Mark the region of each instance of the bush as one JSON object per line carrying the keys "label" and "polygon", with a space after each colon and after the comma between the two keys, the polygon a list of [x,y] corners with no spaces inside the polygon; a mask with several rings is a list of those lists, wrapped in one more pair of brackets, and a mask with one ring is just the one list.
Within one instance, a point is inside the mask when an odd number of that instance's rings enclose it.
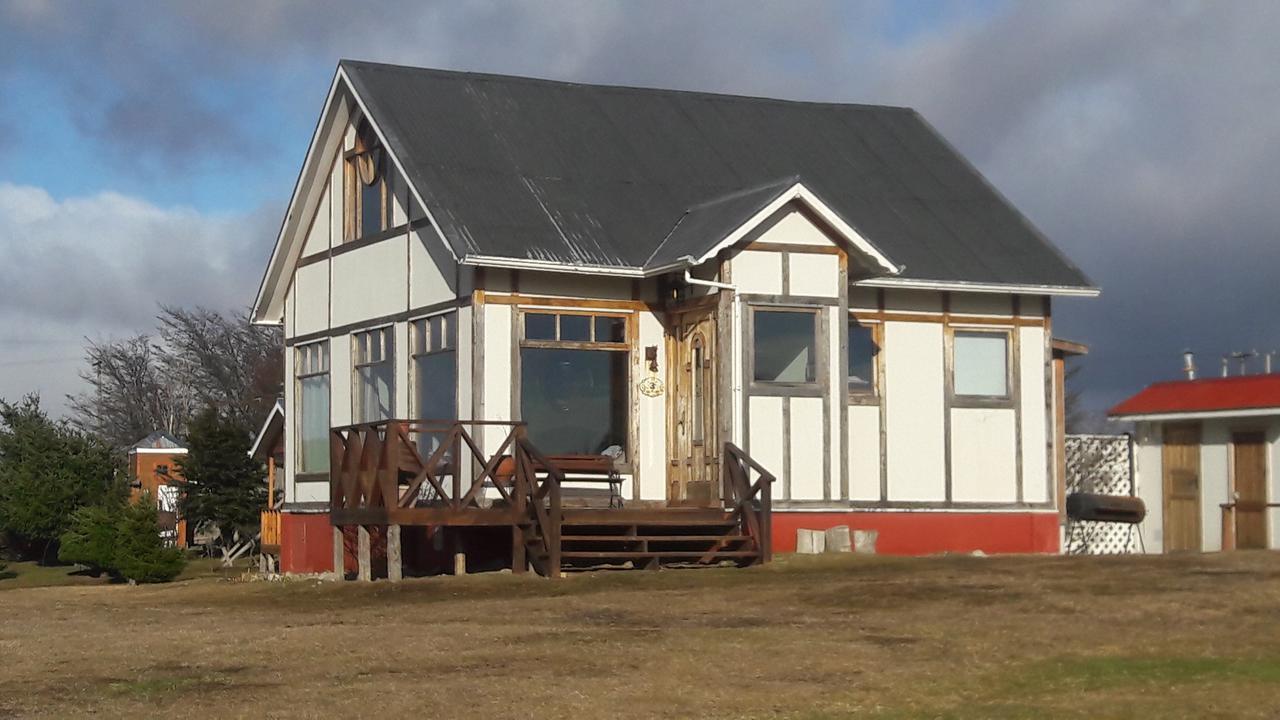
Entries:
{"label": "bush", "polygon": [[157,510],[148,497],[144,496],[140,502],[127,506],[123,511],[121,520],[116,529],[116,544],[114,556],[114,570],[121,578],[141,583],[168,582],[177,576],[184,568],[186,560],[181,550],[174,547],[165,547],[158,533]]}
{"label": "bush", "polygon": [[60,560],[86,566],[96,572],[106,571],[116,578],[143,583],[166,582],[177,576],[185,566],[186,559],[181,549],[165,547],[158,531],[157,511],[149,495],[145,495],[135,504],[115,503],[83,508],[74,514],[71,528],[61,536]]}
{"label": "bush", "polygon": [[58,558],[62,561],[86,566],[96,574],[110,570],[116,566],[117,534],[124,516],[124,507],[121,502],[103,505],[84,507],[73,513],[70,529],[61,536]]}

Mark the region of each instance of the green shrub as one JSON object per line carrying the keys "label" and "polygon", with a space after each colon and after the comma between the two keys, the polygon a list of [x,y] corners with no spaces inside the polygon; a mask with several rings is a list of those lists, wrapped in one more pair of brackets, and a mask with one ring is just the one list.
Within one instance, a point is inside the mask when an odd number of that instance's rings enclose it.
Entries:
{"label": "green shrub", "polygon": [[124,508],[121,520],[117,526],[113,569],[121,578],[141,583],[167,582],[179,575],[185,566],[186,560],[181,550],[173,547],[165,547],[158,531],[157,511],[149,497],[144,495],[141,501]]}
{"label": "green shrub", "polygon": [[106,571],[116,578],[143,583],[166,582],[177,576],[185,566],[186,559],[181,549],[165,547],[159,533],[157,511],[149,495],[145,494],[136,504],[110,503],[82,508],[73,515],[71,528],[61,536],[59,556],[62,561],[83,565],[96,572]]}
{"label": "green shrub", "polygon": [[96,574],[113,569],[116,563],[117,535],[125,513],[123,503],[112,503],[103,505],[82,507],[73,514],[70,528],[61,537],[58,557],[62,561],[86,566]]}

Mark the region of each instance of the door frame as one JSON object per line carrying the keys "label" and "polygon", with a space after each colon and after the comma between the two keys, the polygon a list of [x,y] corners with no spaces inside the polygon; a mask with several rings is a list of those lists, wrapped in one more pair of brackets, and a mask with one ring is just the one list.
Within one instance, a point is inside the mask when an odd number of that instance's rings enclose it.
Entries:
{"label": "door frame", "polygon": [[1271,540],[1269,509],[1268,505],[1272,502],[1270,487],[1271,472],[1270,453],[1271,444],[1265,427],[1244,425],[1229,428],[1228,455],[1228,481],[1227,488],[1228,498],[1233,507],[1231,518],[1232,523],[1231,534],[1233,543],[1232,549],[1239,549],[1239,509],[1236,495],[1237,481],[1237,466],[1236,453],[1238,445],[1237,436],[1257,436],[1262,453],[1262,485],[1264,506],[1262,512],[1263,549],[1270,548]]}
{"label": "door frame", "polygon": [[683,453],[678,432],[680,422],[678,404],[681,400],[676,377],[682,372],[683,360],[681,352],[683,339],[679,337],[684,315],[701,314],[697,322],[709,322],[709,331],[702,334],[703,347],[710,350],[709,364],[711,379],[699,386],[711,403],[708,414],[703,421],[703,445],[706,456],[714,459],[715,468],[712,472],[713,491],[708,499],[708,506],[718,507],[723,496],[719,466],[722,451],[721,404],[726,401],[721,391],[723,366],[719,360],[719,353],[724,351],[719,325],[721,321],[716,304],[699,299],[668,308],[666,312],[667,320],[666,346],[667,370],[666,416],[667,420],[666,437],[668,456],[666,465],[665,490],[666,501],[669,506],[686,504],[686,499],[673,496],[677,481],[678,464],[688,459],[677,455]]}
{"label": "door frame", "polygon": [[1188,431],[1195,430],[1195,455],[1196,491],[1194,520],[1195,530],[1191,547],[1176,551],[1203,552],[1204,544],[1203,509],[1203,498],[1204,494],[1202,464],[1203,426],[1198,421],[1184,423],[1165,423],[1161,429],[1162,513],[1163,548],[1166,553],[1171,551],[1169,545],[1170,530],[1171,478],[1168,460],[1170,431],[1184,430]]}

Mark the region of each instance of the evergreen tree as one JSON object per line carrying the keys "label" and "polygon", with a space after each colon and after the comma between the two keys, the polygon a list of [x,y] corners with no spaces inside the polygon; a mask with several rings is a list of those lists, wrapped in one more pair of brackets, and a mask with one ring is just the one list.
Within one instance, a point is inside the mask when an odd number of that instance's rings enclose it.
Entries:
{"label": "evergreen tree", "polygon": [[168,582],[178,575],[186,564],[182,550],[172,547],[165,547],[159,533],[158,516],[154,501],[145,493],[140,501],[124,507],[115,530],[115,545],[112,569],[121,578],[140,583]]}
{"label": "evergreen tree", "polygon": [[225,545],[230,545],[237,534],[245,538],[257,532],[260,520],[260,512],[266,503],[265,471],[262,464],[247,455],[251,444],[250,430],[234,420],[221,415],[212,407],[202,412],[192,421],[187,439],[188,453],[177,460],[185,481],[184,492],[180,502],[180,513],[191,523],[198,525],[208,523],[217,527]]}
{"label": "evergreen tree", "polygon": [[15,405],[0,400],[0,532],[7,532],[18,549],[38,554],[43,562],[52,559],[58,538],[69,528],[72,516],[79,508],[103,502],[107,496],[120,491],[121,487],[117,479],[117,462],[110,448],[63,423],[50,420],[40,407],[38,396],[29,395]]}
{"label": "evergreen tree", "polygon": [[61,537],[58,557],[62,561],[86,566],[96,574],[111,570],[115,567],[118,530],[124,519],[124,502],[112,502],[81,508],[74,513],[70,527]]}

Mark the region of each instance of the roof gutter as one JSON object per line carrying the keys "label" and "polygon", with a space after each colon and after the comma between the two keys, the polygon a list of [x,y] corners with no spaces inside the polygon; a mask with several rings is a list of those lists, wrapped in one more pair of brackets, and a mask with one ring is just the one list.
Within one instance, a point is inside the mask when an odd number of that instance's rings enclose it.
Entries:
{"label": "roof gutter", "polygon": [[1280,407],[1267,407],[1265,408],[1250,408],[1218,410],[1124,414],[1109,414],[1108,421],[1168,421],[1191,420],[1222,419],[1247,417],[1280,416]]}
{"label": "roof gutter", "polygon": [[1101,289],[1093,287],[998,283],[977,283],[961,281],[948,281],[917,279],[894,277],[880,277],[872,279],[857,281],[857,285],[865,287],[936,290],[963,292],[1010,293],[1083,297],[1098,297],[1101,293]]}

